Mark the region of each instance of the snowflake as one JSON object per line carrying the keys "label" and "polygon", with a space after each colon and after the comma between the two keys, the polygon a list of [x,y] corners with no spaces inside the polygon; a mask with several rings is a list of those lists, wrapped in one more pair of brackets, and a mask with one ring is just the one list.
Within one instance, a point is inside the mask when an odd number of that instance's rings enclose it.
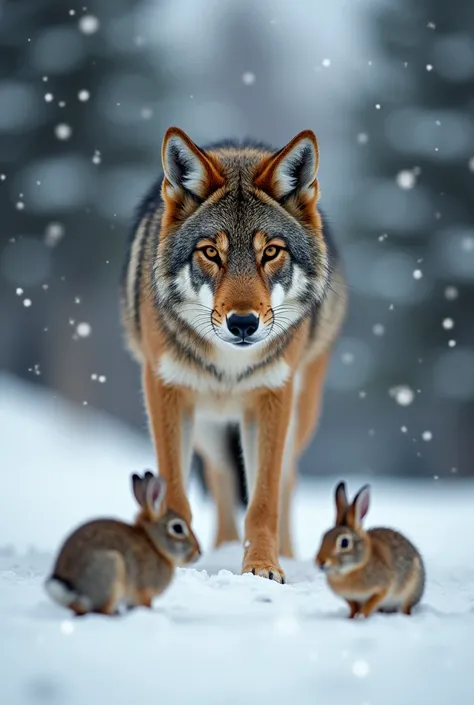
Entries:
{"label": "snowflake", "polygon": [[369,674],[370,670],[369,664],[364,660],[359,659],[354,662],[352,666],[352,671],[355,676],[359,678],[364,678]]}
{"label": "snowflake", "polygon": [[98,31],[100,24],[98,18],[92,15],[85,15],[81,17],[78,24],[80,31],[87,35],[91,35]]}
{"label": "snowflake", "polygon": [[453,328],[454,326],[454,322],[452,318],[445,318],[442,323],[443,328],[447,330],[449,330]]}
{"label": "snowflake", "polygon": [[3,172],[1,175],[0,173],[0,179],[1,181],[5,181],[7,177],[6,176]]}
{"label": "snowflake", "polygon": [[23,305],[28,308],[29,307],[33,304],[32,303],[31,299],[27,298],[23,300]]}
{"label": "snowflake", "polygon": [[450,339],[448,343],[449,347],[451,347],[451,348],[456,346],[456,341],[454,339]]}
{"label": "snowflake", "polygon": [[375,107],[378,111],[381,107],[381,104],[376,104]]}
{"label": "snowflake", "polygon": [[150,108],[149,108],[146,107],[141,109],[141,115],[142,119],[147,120],[151,119],[151,118],[153,115],[153,110]]}
{"label": "snowflake", "polygon": [[18,287],[17,289],[16,287],[16,295],[21,296],[24,292],[22,288]]}
{"label": "snowflake", "polygon": [[467,252],[470,252],[474,250],[474,237],[473,237],[468,236],[463,238],[462,245],[462,249]]}
{"label": "snowflake", "polygon": [[54,98],[53,94],[51,93],[46,93],[44,97],[44,100],[47,102],[52,102]]}
{"label": "snowflake", "polygon": [[73,622],[70,620],[63,620],[60,625],[61,632],[66,635],[69,635],[73,633],[75,628]]}
{"label": "snowflake", "polygon": [[406,190],[410,189],[414,187],[416,183],[416,178],[413,170],[402,170],[397,174],[396,179],[397,185],[402,189]]}
{"label": "snowflake", "polygon": [[444,294],[446,299],[449,300],[454,300],[459,296],[458,291],[456,287],[453,286],[449,286],[445,288]]}
{"label": "snowflake", "polygon": [[389,392],[394,398],[397,403],[402,406],[408,406],[414,402],[415,395],[412,389],[407,385],[401,385],[391,389]]}
{"label": "snowflake", "polygon": [[407,433],[408,430],[406,426],[401,426],[401,432],[403,433]]}
{"label": "snowflake", "polygon": [[367,133],[362,132],[357,134],[357,142],[362,145],[364,145],[368,143],[369,139],[369,137]]}
{"label": "snowflake", "polygon": [[90,96],[90,92],[87,90],[80,90],[78,94],[78,98],[81,102],[85,102],[89,100]]}
{"label": "snowflake", "polygon": [[92,331],[90,324],[86,322],[82,322],[77,325],[76,331],[78,336],[83,338],[88,337],[91,333],[91,329]]}
{"label": "snowflake", "polygon": [[250,72],[244,72],[242,75],[242,82],[246,85],[252,85],[256,82],[256,77],[254,73]]}
{"label": "snowflake", "polygon": [[344,352],[341,357],[343,364],[349,365],[353,363],[354,361],[354,354],[350,352]]}
{"label": "snowflake", "polygon": [[106,377],[105,375],[99,375],[98,378],[99,383],[105,383],[107,378]]}
{"label": "snowflake", "polygon": [[433,66],[431,64],[427,64],[426,66],[426,70],[430,72],[431,70],[432,72]]}
{"label": "snowflake", "polygon": [[413,278],[417,280],[421,279],[423,276],[423,274],[421,270],[419,269],[415,269],[413,272]]}
{"label": "snowflake", "polygon": [[383,325],[379,323],[375,324],[372,329],[374,335],[379,336],[379,337],[384,335],[385,331],[385,329]]}
{"label": "snowflake", "polygon": [[65,231],[64,227],[61,223],[57,222],[51,222],[46,226],[44,238],[45,245],[48,247],[54,247],[61,240],[64,235]]}
{"label": "snowflake", "polygon": [[422,433],[422,439],[426,442],[428,442],[432,440],[433,436],[432,432],[427,430]]}
{"label": "snowflake", "polygon": [[64,123],[59,123],[55,128],[55,134],[58,139],[63,140],[67,140],[71,137],[72,133],[72,128],[68,124]]}
{"label": "snowflake", "polygon": [[474,172],[474,157],[472,157],[469,159],[468,166],[470,170],[470,171]]}
{"label": "snowflake", "polygon": [[95,152],[92,158],[92,162],[97,165],[101,163],[101,154],[99,150],[95,150]]}
{"label": "snowflake", "polygon": [[329,67],[331,64],[331,60],[328,58],[326,58],[322,60],[322,63],[323,67]]}

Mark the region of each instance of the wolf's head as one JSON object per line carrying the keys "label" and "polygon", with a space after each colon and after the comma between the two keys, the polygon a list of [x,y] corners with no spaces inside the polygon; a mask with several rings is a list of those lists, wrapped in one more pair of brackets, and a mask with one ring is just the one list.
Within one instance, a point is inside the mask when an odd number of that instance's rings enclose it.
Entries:
{"label": "wolf's head", "polygon": [[317,179],[318,147],[315,135],[309,130],[299,133],[286,147],[275,153],[261,147],[243,146],[224,146],[201,150],[182,130],[172,127],[165,134],[162,151],[164,177],[162,185],[163,210],[156,264],[156,295],[162,308],[170,311],[169,324],[177,328],[184,325],[201,344],[242,350],[281,341],[317,308],[326,293],[328,278],[328,256],[317,206],[319,191]]}

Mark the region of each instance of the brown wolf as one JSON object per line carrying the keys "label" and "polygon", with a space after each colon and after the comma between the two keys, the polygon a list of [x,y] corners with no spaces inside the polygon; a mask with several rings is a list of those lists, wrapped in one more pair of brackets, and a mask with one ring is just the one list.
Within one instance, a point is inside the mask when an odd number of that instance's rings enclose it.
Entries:
{"label": "brown wolf", "polygon": [[345,290],[337,254],[317,203],[320,191],[317,180],[318,147],[315,135],[309,129],[298,134],[286,147],[276,152],[262,145],[227,143],[201,149],[175,126],[166,132],[162,148],[163,178],[153,186],[140,207],[130,243],[123,280],[123,315],[129,346],[142,366],[145,397],[160,473],[167,481],[169,505],[188,520],[192,519],[185,488],[194,448],[205,462],[207,480],[218,509],[217,543],[238,538],[234,519],[235,475],[226,440],[230,426],[239,425],[249,499],[245,522],[243,571],[285,582],[278,555],[291,555],[289,516],[296,461],[308,441],[317,422],[330,351],[345,315]]}

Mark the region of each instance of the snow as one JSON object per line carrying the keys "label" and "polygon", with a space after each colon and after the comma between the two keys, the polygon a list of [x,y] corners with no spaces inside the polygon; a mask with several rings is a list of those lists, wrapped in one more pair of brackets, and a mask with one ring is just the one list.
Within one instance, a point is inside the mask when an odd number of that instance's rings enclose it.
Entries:
{"label": "snow", "polygon": [[[173,586],[156,603],[153,611],[137,610],[121,618],[109,619],[95,615],[77,620],[49,601],[41,586],[61,540],[78,523],[100,514],[130,518],[135,510],[128,482],[129,473],[153,465],[151,446],[127,428],[88,407],[75,407],[37,387],[0,376],[0,420],[2,431],[2,509],[0,519],[0,647],[2,655],[1,702],[16,705],[44,702],[78,705],[142,703],[228,705],[259,702],[334,705],[466,704],[473,701],[472,638],[474,627],[474,567],[472,553],[474,486],[461,478],[413,483],[372,478],[373,498],[369,524],[385,523],[400,528],[422,549],[429,577],[423,604],[413,617],[377,615],[364,622],[346,620],[347,607],[328,591],[324,578],[312,565],[321,534],[333,520],[332,490],[337,477],[300,482],[297,495],[296,534],[299,560],[282,560],[290,583],[284,586],[249,575],[239,576],[241,547],[233,544],[216,551],[208,550],[213,530],[213,513],[197,484],[191,488],[196,530],[206,554],[194,568],[179,570]],[[350,492],[368,479],[348,477]]]}

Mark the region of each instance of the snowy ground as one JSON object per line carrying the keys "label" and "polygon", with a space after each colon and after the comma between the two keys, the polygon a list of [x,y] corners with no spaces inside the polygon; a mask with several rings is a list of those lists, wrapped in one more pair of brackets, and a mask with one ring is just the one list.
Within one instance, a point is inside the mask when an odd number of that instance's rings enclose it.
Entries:
{"label": "snowy ground", "polygon": [[[0,544],[0,703],[7,705],[46,703],[69,705],[131,705],[138,703],[229,705],[248,703],[343,705],[465,705],[474,702],[473,638],[474,632],[474,485],[465,483],[403,485],[373,481],[373,503],[369,523],[388,523],[403,529],[423,550],[428,570],[428,585],[423,605],[413,618],[377,615],[366,622],[346,621],[346,606],[328,592],[323,577],[316,573],[311,562],[321,534],[332,519],[331,497],[333,480],[300,485],[297,498],[296,534],[300,561],[283,561],[290,583],[284,587],[253,576],[239,576],[240,546],[230,546],[218,552],[208,552],[194,570],[180,570],[172,587],[156,604],[154,611],[138,610],[117,620],[94,616],[72,621],[67,612],[49,602],[41,587],[61,538],[76,524],[98,514],[131,518],[134,508],[129,491],[128,474],[153,462],[149,447],[127,430],[89,410],[76,410],[61,401],[0,376],[1,479]],[[196,530],[205,548],[209,546],[212,530],[212,512],[196,486],[192,488]]]}

